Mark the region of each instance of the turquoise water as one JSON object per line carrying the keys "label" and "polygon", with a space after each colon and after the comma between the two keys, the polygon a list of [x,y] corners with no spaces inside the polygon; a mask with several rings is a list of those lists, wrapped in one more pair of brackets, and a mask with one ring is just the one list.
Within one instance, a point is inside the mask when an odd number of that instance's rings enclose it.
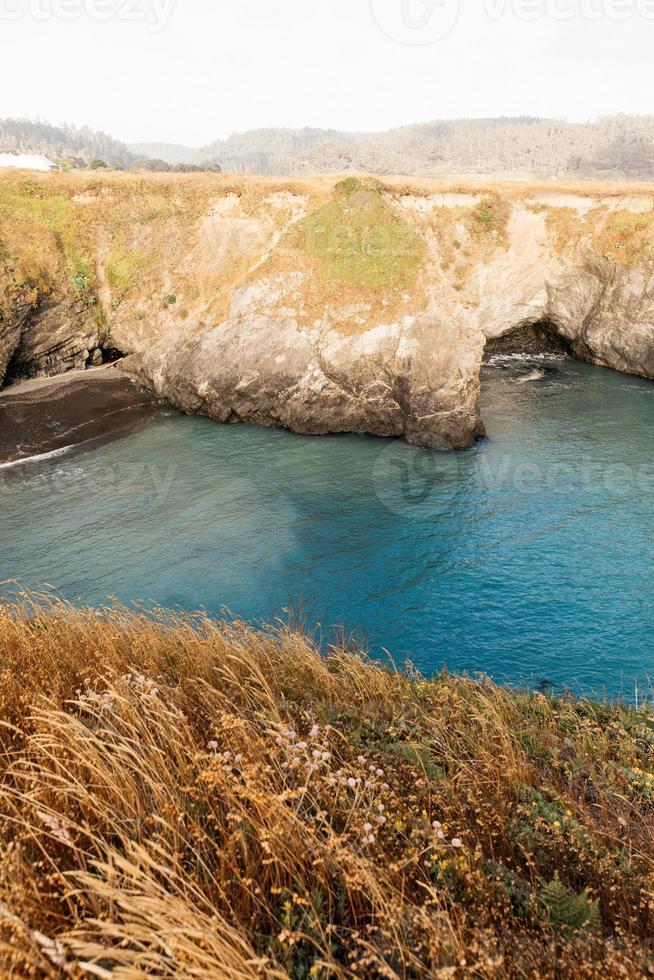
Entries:
{"label": "turquoise water", "polygon": [[385,647],[398,662],[408,659],[426,673],[441,668],[486,672],[498,680],[535,685],[544,680],[587,692],[631,695],[634,679],[654,676],[654,466],[652,462],[653,384],[566,360],[502,361],[484,370],[483,413],[490,437],[473,450],[457,454],[435,454],[398,443],[348,435],[316,439],[251,427],[220,426],[204,419],[165,414],[122,439],[47,461],[0,471],[1,540],[0,579],[17,579],[26,587],[50,586],[69,598],[100,605],[109,597],[221,612],[224,608],[243,618],[271,621],[291,605],[327,636],[341,625],[378,655]]}

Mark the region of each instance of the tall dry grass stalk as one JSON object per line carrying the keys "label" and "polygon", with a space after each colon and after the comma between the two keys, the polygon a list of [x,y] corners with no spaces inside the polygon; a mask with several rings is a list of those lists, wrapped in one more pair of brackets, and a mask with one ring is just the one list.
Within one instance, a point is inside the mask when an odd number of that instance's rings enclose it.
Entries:
{"label": "tall dry grass stalk", "polygon": [[431,682],[383,668],[335,647],[323,656],[309,640],[289,630],[263,631],[161,611],[147,617],[115,608],[96,613],[29,598],[0,608],[0,815],[0,970],[10,977],[506,977],[642,976],[652,971],[654,722],[648,710],[550,699],[500,689],[485,681],[440,677]]}

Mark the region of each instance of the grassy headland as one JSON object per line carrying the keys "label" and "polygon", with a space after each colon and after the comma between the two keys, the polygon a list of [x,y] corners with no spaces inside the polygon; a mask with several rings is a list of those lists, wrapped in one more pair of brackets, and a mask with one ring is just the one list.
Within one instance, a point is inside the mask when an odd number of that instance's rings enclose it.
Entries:
{"label": "grassy headland", "polygon": [[339,285],[348,284],[372,289],[402,287],[411,285],[426,250],[425,243],[385,200],[380,190],[373,184],[368,186],[355,178],[349,178],[337,184],[331,201],[297,224],[293,231],[294,241],[316,261],[318,274],[328,281]]}
{"label": "grassy headland", "polygon": [[557,184],[448,180],[327,176],[286,179],[213,174],[29,173],[8,171],[0,174],[0,316],[20,294],[36,305],[48,294],[88,303],[106,333],[117,326],[123,335],[147,323],[152,331],[192,321],[225,319],[233,292],[255,285],[264,277],[274,281],[306,272],[306,283],[296,285],[295,307],[299,323],[311,323],[331,305],[360,304],[361,326],[374,322],[382,308],[385,318],[424,311],[424,292],[444,274],[460,292],[479,269],[512,246],[520,252],[525,243],[511,239],[511,216],[525,209],[542,214],[551,249],[568,257],[581,247],[625,267],[651,258],[654,235],[653,188],[648,184],[583,183]]}
{"label": "grassy headland", "polygon": [[309,640],[286,628],[268,632],[162,612],[153,618],[110,609],[100,614],[27,601],[21,606],[0,606],[0,751],[0,961],[3,976],[194,977],[639,977],[654,970],[654,717],[650,711],[508,691],[487,682],[443,675],[431,680],[393,671],[336,647],[323,656]]}

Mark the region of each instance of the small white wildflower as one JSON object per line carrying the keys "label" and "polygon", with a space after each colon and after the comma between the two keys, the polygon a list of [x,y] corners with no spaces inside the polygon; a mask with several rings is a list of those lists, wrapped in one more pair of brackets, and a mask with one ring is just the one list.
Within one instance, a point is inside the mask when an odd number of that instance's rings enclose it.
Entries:
{"label": "small white wildflower", "polygon": [[359,755],[357,758],[358,763],[364,765],[366,762],[367,761],[365,756]]}
{"label": "small white wildflower", "polygon": [[67,967],[68,961],[65,948],[59,940],[54,940],[35,930],[32,935],[47,958],[56,966],[63,969]]}
{"label": "small white wildflower", "polygon": [[322,753],[321,757],[323,761],[329,761],[331,758],[331,753],[329,752],[322,752]]}
{"label": "small white wildflower", "polygon": [[312,728],[310,732],[310,736],[311,738],[315,738],[319,735],[320,730],[319,726],[316,723]]}
{"label": "small white wildflower", "polygon": [[442,827],[442,825],[440,821],[434,821],[432,824],[433,829],[436,831],[440,830]]}
{"label": "small white wildflower", "polygon": [[436,835],[439,840],[443,840],[445,837],[444,831],[440,830],[436,832]]}
{"label": "small white wildflower", "polygon": [[73,842],[69,832],[65,825],[54,815],[38,810],[37,815],[45,826],[49,829],[53,836],[66,845],[72,846]]}
{"label": "small white wildflower", "polygon": [[381,778],[382,777],[385,775],[384,770],[380,768],[379,767],[376,771],[376,775]]}
{"label": "small white wildflower", "polygon": [[459,838],[453,838],[451,842],[452,847],[453,847],[458,849],[463,847],[463,843],[461,839]]}
{"label": "small white wildflower", "polygon": [[363,828],[366,834],[369,834],[372,830],[373,829],[372,825],[368,822],[364,824],[364,828]]}
{"label": "small white wildflower", "polygon": [[208,745],[209,750],[216,752],[218,748],[218,742],[216,741],[210,741],[209,740]]}
{"label": "small white wildflower", "polygon": [[300,750],[305,750],[308,748],[308,744],[306,742],[302,741],[297,743],[297,748]]}
{"label": "small white wildflower", "polygon": [[351,788],[355,788],[357,784],[357,782],[355,778],[351,777],[349,777],[347,781],[347,783]]}
{"label": "small white wildflower", "polygon": [[315,749],[312,753],[312,757],[315,759],[320,759],[321,757],[321,753],[319,750]]}

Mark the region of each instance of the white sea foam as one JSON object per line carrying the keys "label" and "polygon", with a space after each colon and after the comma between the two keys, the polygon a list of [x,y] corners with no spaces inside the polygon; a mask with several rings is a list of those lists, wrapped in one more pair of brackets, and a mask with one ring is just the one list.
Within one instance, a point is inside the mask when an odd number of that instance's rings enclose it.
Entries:
{"label": "white sea foam", "polygon": [[545,376],[545,372],[541,370],[535,370],[520,378],[516,379],[516,383],[522,384],[535,381],[541,380]]}
{"label": "white sea foam", "polygon": [[549,353],[537,353],[532,354],[526,353],[515,353],[511,354],[500,354],[492,355],[484,364],[493,366],[516,363],[547,362],[568,360],[567,355],[563,354]]}
{"label": "white sea foam", "polygon": [[21,458],[5,463],[0,463],[0,470],[9,469],[31,463],[43,461],[61,456],[71,451],[76,446],[70,445],[49,452]]}

